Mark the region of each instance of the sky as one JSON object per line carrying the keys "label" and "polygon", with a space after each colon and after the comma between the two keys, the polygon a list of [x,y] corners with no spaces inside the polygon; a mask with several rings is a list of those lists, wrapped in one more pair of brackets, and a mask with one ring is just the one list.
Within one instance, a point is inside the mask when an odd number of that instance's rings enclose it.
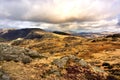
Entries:
{"label": "sky", "polygon": [[52,30],[52,31],[56,30],[61,31],[66,31],[85,32],[101,32],[105,31],[114,32],[120,32],[120,0],[0,0],[0,28],[40,28],[48,30]]}

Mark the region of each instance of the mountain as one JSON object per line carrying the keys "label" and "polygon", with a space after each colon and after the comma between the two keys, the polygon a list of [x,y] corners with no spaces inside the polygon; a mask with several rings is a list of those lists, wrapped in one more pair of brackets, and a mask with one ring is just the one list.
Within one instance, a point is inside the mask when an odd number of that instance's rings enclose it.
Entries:
{"label": "mountain", "polygon": [[[5,31],[6,30],[1,31],[0,36],[2,38],[9,40],[13,40],[19,38],[24,38],[28,35],[35,32],[36,31],[44,32],[44,30],[36,28],[31,28],[27,29],[21,29],[13,30],[9,30],[9,29]],[[38,37],[40,36],[35,36]]]}
{"label": "mountain", "polygon": [[114,38],[120,38],[120,33],[116,33],[118,34],[112,34],[105,37],[107,38],[111,38],[109,37]]}
{"label": "mountain", "polygon": [[74,35],[83,36],[81,37],[90,38],[95,38],[107,36],[112,35],[117,33],[113,32],[95,32],[97,33],[93,32],[82,32],[78,33],[74,33]]}
{"label": "mountain", "polygon": [[0,29],[0,33],[4,30]]}
{"label": "mountain", "polygon": [[118,34],[114,40],[113,35],[115,34],[109,34],[113,37],[106,37],[105,34],[108,36],[110,35],[106,33],[83,33],[80,34],[93,35],[99,35],[103,34],[104,36],[100,37],[96,37],[86,38],[85,36],[81,37],[82,36],[69,33],[65,32],[61,32],[57,31],[53,32],[49,32],[44,30],[33,28],[34,29],[29,28],[27,29],[18,29],[2,31],[0,32],[1,38],[4,38],[10,40],[8,41],[0,42],[0,80],[58,80],[109,80],[119,80],[120,78],[120,68],[120,39]]}

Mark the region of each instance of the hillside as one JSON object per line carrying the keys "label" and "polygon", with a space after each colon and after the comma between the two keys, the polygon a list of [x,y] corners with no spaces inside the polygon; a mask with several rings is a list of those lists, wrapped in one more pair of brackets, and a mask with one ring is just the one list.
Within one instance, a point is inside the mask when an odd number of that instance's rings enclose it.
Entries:
{"label": "hillside", "polygon": [[[36,28],[32,28],[30,29],[23,29],[13,30],[9,30],[9,29],[6,31],[1,31],[0,36],[2,38],[9,40],[13,40],[19,38],[24,38],[29,34],[36,31],[40,31],[44,32],[44,30]],[[37,37],[37,36],[36,35],[36,37]]]}
{"label": "hillside", "polygon": [[[2,38],[8,39],[9,41],[0,44],[0,71],[1,75],[0,79],[5,80],[57,80],[55,79],[62,80],[119,80],[120,78],[120,64],[119,59],[120,61],[120,53],[119,55],[120,49],[120,45],[119,38],[118,36],[116,40],[113,40],[114,38],[101,37],[97,38],[91,38],[89,39],[78,36],[66,35],[59,33],[46,32],[46,31],[39,29],[22,29],[18,30],[14,30],[11,32],[7,31],[9,32],[2,34]],[[22,36],[14,35],[13,35],[14,31],[17,34],[22,34]],[[6,36],[5,34],[7,34],[7,38]],[[13,36],[9,36],[10,35],[11,35]]]}

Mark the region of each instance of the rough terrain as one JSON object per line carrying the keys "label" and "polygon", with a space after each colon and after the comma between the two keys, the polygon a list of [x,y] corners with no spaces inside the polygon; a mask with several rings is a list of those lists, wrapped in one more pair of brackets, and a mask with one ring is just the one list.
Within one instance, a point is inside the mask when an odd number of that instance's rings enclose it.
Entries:
{"label": "rough terrain", "polygon": [[[10,31],[3,33],[0,34],[1,35],[0,50],[0,80],[120,80],[120,39],[119,35],[114,36],[114,35],[107,36],[105,37],[93,38],[89,39],[82,37],[78,36],[74,36],[70,34],[66,33],[58,32],[51,33],[53,32],[47,32],[40,29],[32,29],[34,30],[29,29],[27,30],[28,32],[26,34],[26,29],[21,29],[23,30],[11,31],[13,32]],[[13,36],[14,32],[18,32],[19,36]],[[9,36],[11,33],[12,37],[10,39]],[[21,32],[23,36],[20,36],[20,34]]]}

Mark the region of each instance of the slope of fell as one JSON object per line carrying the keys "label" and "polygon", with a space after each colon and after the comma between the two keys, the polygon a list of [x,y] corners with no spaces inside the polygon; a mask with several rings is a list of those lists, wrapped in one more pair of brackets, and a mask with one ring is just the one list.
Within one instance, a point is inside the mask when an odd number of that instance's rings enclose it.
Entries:
{"label": "slope of fell", "polygon": [[43,32],[45,31],[37,28],[30,28],[32,29],[28,28],[30,29],[21,29],[13,30],[9,30],[6,32],[2,32],[0,33],[0,37],[8,40],[13,40],[19,38],[24,38],[29,34],[32,32],[39,31]]}

